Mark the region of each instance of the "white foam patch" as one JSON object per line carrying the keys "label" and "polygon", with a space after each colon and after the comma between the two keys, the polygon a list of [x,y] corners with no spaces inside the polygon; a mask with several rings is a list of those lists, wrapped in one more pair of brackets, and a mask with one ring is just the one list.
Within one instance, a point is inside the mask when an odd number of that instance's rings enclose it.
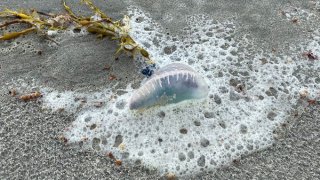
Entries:
{"label": "white foam patch", "polygon": [[75,113],[80,110],[83,110],[84,108],[97,107],[103,107],[104,105],[109,103],[113,101],[113,99],[111,96],[111,91],[108,89],[103,92],[93,92],[92,94],[88,95],[88,93],[76,93],[72,91],[68,91],[62,92],[54,91],[50,89],[46,88],[42,89],[43,97],[43,103],[45,106],[50,108],[55,111],[62,110],[66,110],[64,111]]}
{"label": "white foam patch", "polygon": [[[287,20],[291,21],[295,21],[299,22],[308,21],[310,18],[315,17],[316,17],[316,11],[307,9],[303,9],[298,7],[293,6],[290,4],[281,9],[280,14],[281,15],[285,16]],[[314,6],[317,11],[319,2],[314,2],[314,5],[313,3],[309,3]]]}
{"label": "white foam patch", "polygon": [[[161,174],[171,172],[182,175],[193,174],[201,171],[212,170],[229,163],[242,155],[247,154],[269,147],[274,141],[275,136],[274,131],[282,123],[289,118],[294,106],[299,98],[301,89],[306,88],[315,97],[320,84],[316,82],[317,74],[312,76],[310,81],[302,82],[305,76],[303,72],[298,71],[299,68],[308,67],[316,73],[319,68],[319,61],[311,61],[303,59],[302,55],[278,57],[261,52],[253,55],[244,48],[251,43],[245,38],[240,42],[236,42],[233,37],[234,28],[233,22],[215,23],[207,17],[202,15],[189,16],[189,26],[184,29],[182,37],[175,37],[165,34],[162,28],[139,9],[132,6],[129,10],[132,28],[131,35],[138,43],[143,45],[160,67],[173,62],[189,64],[204,77],[210,86],[210,92],[208,97],[202,100],[192,100],[177,104],[157,107],[142,111],[129,111],[128,103],[133,90],[128,87],[126,95],[114,96],[111,91],[96,93],[80,94],[73,92],[62,92],[48,91],[44,97],[45,105],[57,110],[63,108],[72,112],[76,112],[76,119],[64,134],[69,143],[80,143],[85,148],[92,148],[102,153],[111,152],[117,157],[127,162],[141,162],[145,166],[157,168]],[[75,97],[87,97],[90,102],[103,100],[104,106],[99,108],[89,106],[81,107],[81,102],[75,102]],[[316,47],[315,53],[320,55],[319,45],[311,44],[319,41],[314,41],[309,45],[312,49]]]}

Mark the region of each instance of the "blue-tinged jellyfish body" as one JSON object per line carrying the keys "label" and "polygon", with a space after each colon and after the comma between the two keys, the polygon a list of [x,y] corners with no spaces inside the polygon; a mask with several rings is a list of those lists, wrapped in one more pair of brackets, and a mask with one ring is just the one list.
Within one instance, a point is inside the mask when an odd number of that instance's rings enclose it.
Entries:
{"label": "blue-tinged jellyfish body", "polygon": [[163,67],[157,71],[138,89],[134,92],[129,104],[130,109],[140,109],[149,107],[155,105],[163,105],[173,103],[177,103],[185,100],[192,99],[198,99],[206,97],[209,91],[208,86],[203,78],[199,75],[190,67],[184,64],[177,63],[173,63]]}

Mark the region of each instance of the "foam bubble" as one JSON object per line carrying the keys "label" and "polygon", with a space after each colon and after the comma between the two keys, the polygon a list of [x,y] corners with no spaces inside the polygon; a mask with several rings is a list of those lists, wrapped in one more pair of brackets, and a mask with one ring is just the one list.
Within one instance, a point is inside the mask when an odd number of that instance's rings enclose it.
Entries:
{"label": "foam bubble", "polygon": [[[281,15],[285,17],[288,21],[291,21],[295,23],[306,21],[307,21],[311,18],[315,17],[315,12],[311,10],[304,9],[297,7],[293,6],[290,4],[281,9],[280,14]],[[319,2],[318,2],[314,4],[316,10],[318,8],[319,4]]]}

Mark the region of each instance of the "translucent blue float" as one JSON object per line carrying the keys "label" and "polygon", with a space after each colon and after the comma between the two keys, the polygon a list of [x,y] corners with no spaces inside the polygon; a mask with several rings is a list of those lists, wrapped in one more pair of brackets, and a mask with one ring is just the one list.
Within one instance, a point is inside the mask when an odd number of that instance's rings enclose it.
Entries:
{"label": "translucent blue float", "polygon": [[184,64],[178,63],[172,63],[162,68],[157,71],[151,76],[149,80],[133,93],[129,105],[130,109],[138,109],[147,108],[151,106],[158,105],[163,105],[173,103],[177,103],[185,100],[192,99],[198,99],[206,97],[208,94],[209,89],[207,84],[203,78],[198,74],[190,67]]}

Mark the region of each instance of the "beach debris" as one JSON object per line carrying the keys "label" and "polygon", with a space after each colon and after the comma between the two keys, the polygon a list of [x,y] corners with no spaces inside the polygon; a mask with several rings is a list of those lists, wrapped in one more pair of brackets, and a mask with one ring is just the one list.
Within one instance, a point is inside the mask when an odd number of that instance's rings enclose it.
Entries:
{"label": "beach debris", "polygon": [[93,103],[94,107],[99,108],[100,108],[105,104],[103,102],[99,101],[100,102],[95,102]]}
{"label": "beach debris", "polygon": [[313,106],[311,105],[315,106],[316,105],[320,105],[320,100],[312,99],[308,99],[310,100],[307,100],[309,106]]}
{"label": "beach debris", "polygon": [[110,75],[109,78],[110,81],[115,80],[118,78],[114,75]]}
{"label": "beach debris", "polygon": [[27,24],[29,27],[20,31],[14,32],[7,32],[0,36],[0,42],[2,41],[11,40],[34,32],[57,44],[59,44],[53,39],[60,31],[72,29],[77,30],[85,29],[88,33],[97,34],[97,37],[101,38],[108,37],[113,40],[118,40],[118,48],[114,55],[116,60],[123,53],[128,54],[134,58],[135,56],[140,55],[145,59],[148,64],[152,64],[154,63],[151,59],[149,53],[138,44],[133,39],[129,34],[130,30],[130,18],[125,15],[122,20],[115,21],[95,6],[91,0],[81,0],[81,2],[91,9],[94,14],[87,17],[79,15],[76,15],[64,0],[62,0],[63,6],[66,12],[58,14],[45,13],[34,9],[30,11],[21,10],[17,11],[6,9],[4,11],[0,11],[0,19],[8,20],[0,24],[0,28],[5,28],[15,24]]}
{"label": "beach debris", "polygon": [[176,180],[177,178],[175,174],[173,173],[167,173],[165,176],[167,180]]}
{"label": "beach debris", "polygon": [[111,69],[111,65],[108,65],[108,64],[104,66],[103,70],[107,71]]}
{"label": "beach debris", "polygon": [[58,140],[63,143],[66,144],[68,143],[68,140],[65,136],[61,135],[59,137],[58,135]]}
{"label": "beach debris", "polygon": [[31,100],[35,100],[43,96],[42,95],[40,92],[36,91],[34,92],[33,92],[29,94],[21,95],[19,98],[19,99],[24,101],[26,102]]}
{"label": "beach debris", "polygon": [[299,23],[299,19],[297,18],[293,18],[291,21],[292,23],[297,24]]}
{"label": "beach debris", "polygon": [[17,95],[17,91],[14,89],[10,90],[9,91],[9,95],[13,97],[15,97]]}
{"label": "beach debris", "polygon": [[107,156],[114,161],[115,165],[117,166],[121,166],[122,165],[122,161],[118,159],[116,159],[112,152],[109,152],[108,154],[107,152]]}
{"label": "beach debris", "polygon": [[115,165],[117,166],[121,166],[122,165],[122,161],[120,160],[115,160]]}
{"label": "beach debris", "polygon": [[318,60],[318,56],[314,54],[311,50],[308,51],[303,53],[303,56],[307,57],[309,60]]}
{"label": "beach debris", "polygon": [[116,160],[116,159],[113,154],[114,153],[110,152],[108,153],[107,154],[107,155],[110,159],[115,160]]}

